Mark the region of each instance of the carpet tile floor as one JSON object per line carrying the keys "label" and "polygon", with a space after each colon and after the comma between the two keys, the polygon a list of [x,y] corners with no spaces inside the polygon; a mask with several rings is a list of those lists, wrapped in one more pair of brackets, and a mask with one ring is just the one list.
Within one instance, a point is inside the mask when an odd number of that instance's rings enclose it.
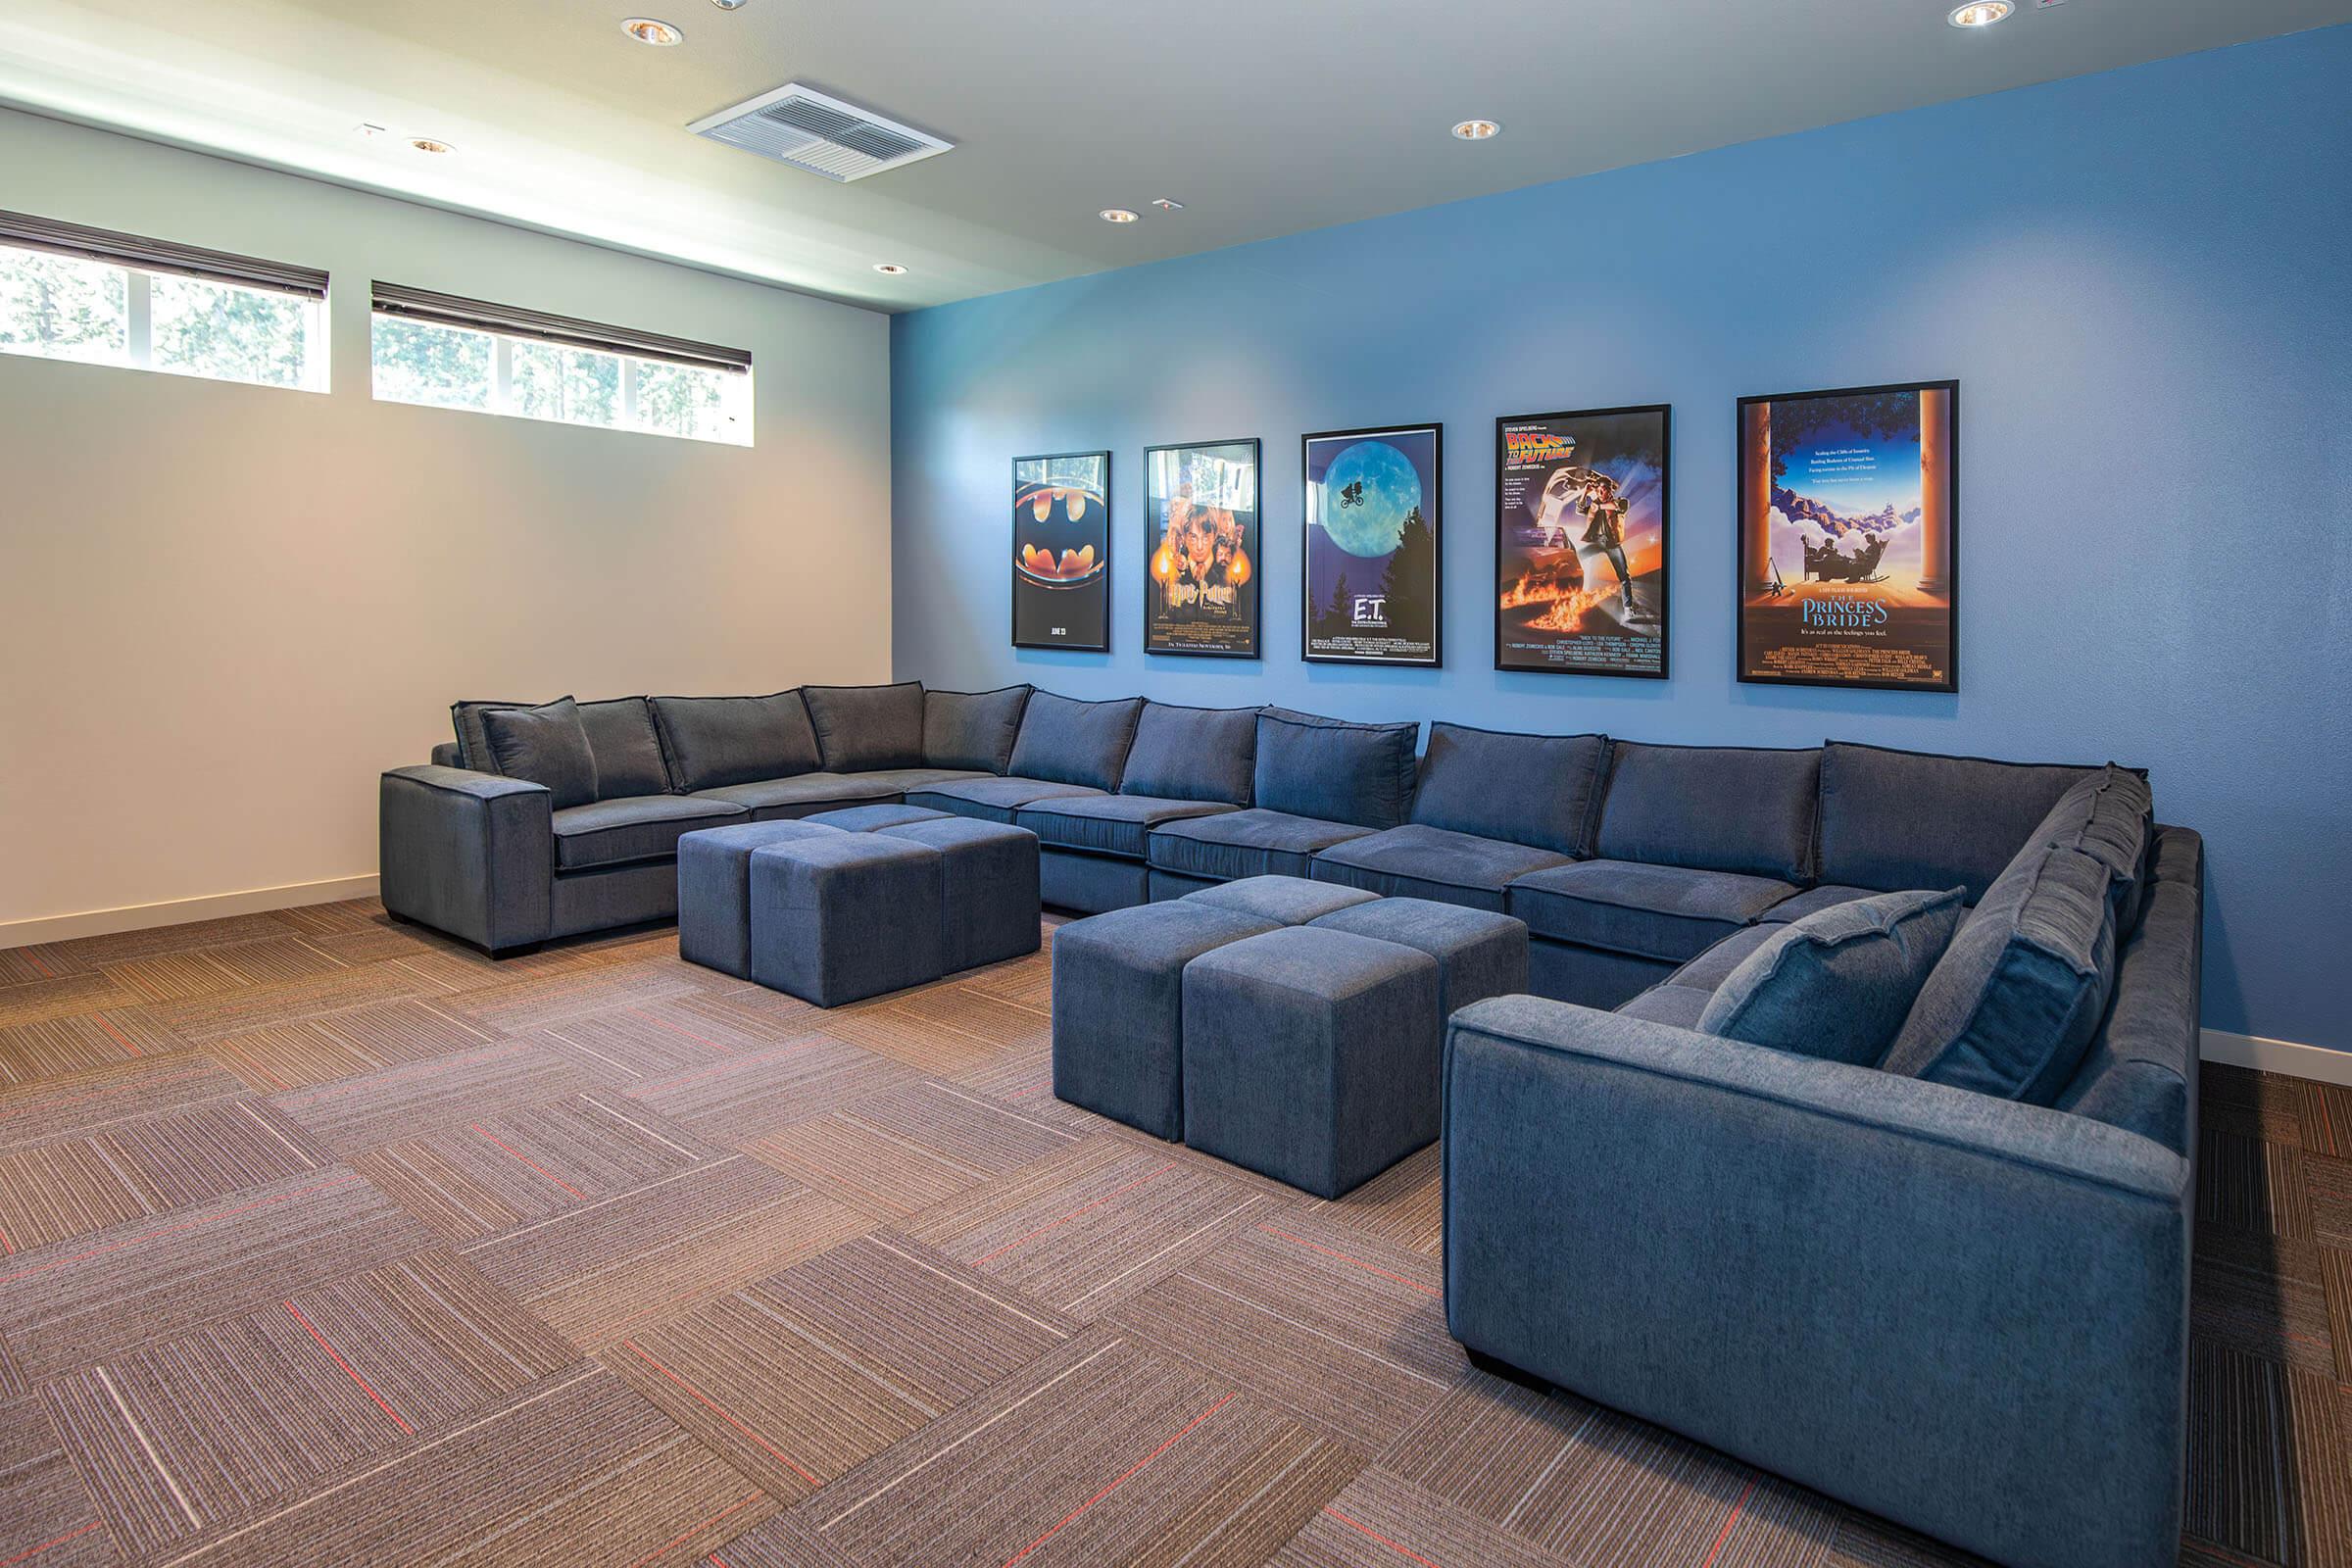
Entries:
{"label": "carpet tile floor", "polygon": [[[1343,1200],[1325,1202],[1066,1106],[1050,1095],[1050,951],[832,1013],[678,961],[670,930],[629,931],[497,963],[357,902],[0,952],[0,1568],[328,1563],[856,1568],[859,1565],[1270,1564],[1301,1568],[1963,1568],[1971,1559],[1611,1410],[1478,1373],[1444,1329],[1437,1155],[1426,1150]],[[2352,1568],[2352,1091],[2208,1067],[2192,1319],[2186,1565]]]}

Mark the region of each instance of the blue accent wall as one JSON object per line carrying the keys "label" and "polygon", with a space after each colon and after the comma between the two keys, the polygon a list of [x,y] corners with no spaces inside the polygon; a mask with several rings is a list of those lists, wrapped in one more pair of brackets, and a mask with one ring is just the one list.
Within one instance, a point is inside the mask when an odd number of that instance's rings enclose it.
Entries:
{"label": "blue accent wall", "polygon": [[[2352,1050],[2352,27],[2338,26],[914,313],[893,322],[894,651],[897,675],[964,690],[1025,680],[1086,698],[1135,693],[1200,705],[1275,702],[1346,717],[1425,717],[1657,741],[1800,745],[1832,738],[2019,759],[2131,762],[2151,768],[2160,816],[2204,832],[2209,854],[2205,1023],[2216,1028]],[[1740,686],[1731,678],[1736,397],[1933,377],[1961,379],[1961,692],[1953,696]],[[1524,412],[1657,402],[1674,405],[1672,679],[1666,683],[1493,671],[1493,419]],[[1445,422],[1445,668],[1407,672],[1299,662],[1300,431],[1433,419]],[[1255,663],[1144,655],[1143,447],[1255,434],[1264,439],[1263,660]],[[1018,453],[1113,449],[1112,653],[1089,655],[1008,648],[1009,460]]]}

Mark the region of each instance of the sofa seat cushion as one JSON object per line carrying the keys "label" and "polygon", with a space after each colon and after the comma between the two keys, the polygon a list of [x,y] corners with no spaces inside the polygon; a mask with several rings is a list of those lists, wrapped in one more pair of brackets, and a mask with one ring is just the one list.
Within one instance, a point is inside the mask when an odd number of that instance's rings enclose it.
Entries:
{"label": "sofa seat cushion", "polygon": [[1813,1057],[1874,1067],[1884,1057],[1963,916],[1960,887],[1942,893],[1900,892],[1836,906],[1789,924],[1760,928],[1771,933],[1717,986],[1697,1026],[1702,1033]]}
{"label": "sofa seat cushion", "polygon": [[1715,991],[1748,955],[1776,933],[1776,925],[1761,923],[1742,928],[1715,943],[1659,983],[1613,1009],[1628,1016],[1694,1030]]}
{"label": "sofa seat cushion", "polygon": [[557,810],[552,815],[559,870],[572,870],[675,856],[678,838],[684,833],[746,820],[745,807],[716,799],[656,795],[601,801]]}
{"label": "sofa seat cushion", "polygon": [[1798,892],[1792,884],[1767,877],[1618,860],[1592,860],[1534,871],[1509,885],[1506,910],[1527,922],[1534,933],[1553,940],[1672,962],[1693,959],[1715,943],[1758,919],[1769,908]]}
{"label": "sofa seat cushion", "polygon": [[1049,798],[1018,809],[1014,823],[1036,834],[1043,845],[1103,854],[1141,860],[1146,858],[1149,834],[1157,824],[1231,811],[1237,808],[1214,802],[1120,794]]}
{"label": "sofa seat cushion", "polygon": [[699,791],[688,799],[730,803],[765,818],[798,817],[834,807],[895,798],[903,792],[886,782],[877,782],[877,775],[847,775],[816,771],[790,776]]}
{"label": "sofa seat cushion", "polygon": [[1568,856],[1536,847],[1413,823],[1333,845],[1313,858],[1314,877],[1364,889],[1383,897],[1413,897],[1496,911],[1504,910],[1507,887],[1521,875],[1574,863]]}
{"label": "sofa seat cushion", "polygon": [[1260,808],[1166,822],[1149,834],[1147,862],[1161,870],[1221,881],[1270,874],[1309,877],[1312,856],[1335,845],[1369,834],[1372,829]]}
{"label": "sofa seat cushion", "polygon": [[1808,889],[1774,906],[1760,918],[1767,925],[1792,923],[1822,910],[1875,896],[1881,891],[1839,884],[1825,884]]}
{"label": "sofa seat cushion", "polygon": [[865,770],[839,775],[875,788],[886,788],[902,794],[993,775],[969,769],[925,766]]}
{"label": "sofa seat cushion", "polygon": [[931,785],[907,792],[907,803],[969,817],[1010,824],[1021,808],[1042,800],[1100,796],[1105,792],[1085,786],[1022,776],[977,775]]}

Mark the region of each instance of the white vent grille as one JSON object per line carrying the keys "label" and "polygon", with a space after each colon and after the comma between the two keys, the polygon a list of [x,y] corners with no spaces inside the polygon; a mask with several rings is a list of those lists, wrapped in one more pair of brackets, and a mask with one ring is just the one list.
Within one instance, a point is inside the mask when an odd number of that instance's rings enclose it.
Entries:
{"label": "white vent grille", "polygon": [[951,143],[797,83],[791,83],[694,122],[688,128],[697,134],[764,156],[839,182],[858,179],[949,151]]}

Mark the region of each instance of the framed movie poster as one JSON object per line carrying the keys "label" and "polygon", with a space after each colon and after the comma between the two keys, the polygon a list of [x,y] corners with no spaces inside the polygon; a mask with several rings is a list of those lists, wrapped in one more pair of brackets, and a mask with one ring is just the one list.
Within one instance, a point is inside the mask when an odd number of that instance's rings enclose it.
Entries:
{"label": "framed movie poster", "polygon": [[1739,400],[1739,473],[1737,677],[1747,682],[1940,692],[1957,692],[1957,382],[1948,379]]}
{"label": "framed movie poster", "polygon": [[1110,453],[1102,451],[1016,458],[1013,464],[1012,647],[1108,651],[1109,478]]}
{"label": "framed movie poster", "polygon": [[1441,663],[1441,425],[1428,424],[1306,434],[1302,439],[1304,502],[1303,659],[1312,662],[1436,666]]}
{"label": "framed movie poster", "polygon": [[1145,645],[1146,653],[1255,659],[1258,655],[1259,442],[1251,438],[1195,445],[1148,447],[1145,451],[1147,556]]}
{"label": "framed movie poster", "polygon": [[1501,417],[1497,422],[1495,669],[1661,678],[1668,674],[1666,632],[1670,410],[1665,405]]}

